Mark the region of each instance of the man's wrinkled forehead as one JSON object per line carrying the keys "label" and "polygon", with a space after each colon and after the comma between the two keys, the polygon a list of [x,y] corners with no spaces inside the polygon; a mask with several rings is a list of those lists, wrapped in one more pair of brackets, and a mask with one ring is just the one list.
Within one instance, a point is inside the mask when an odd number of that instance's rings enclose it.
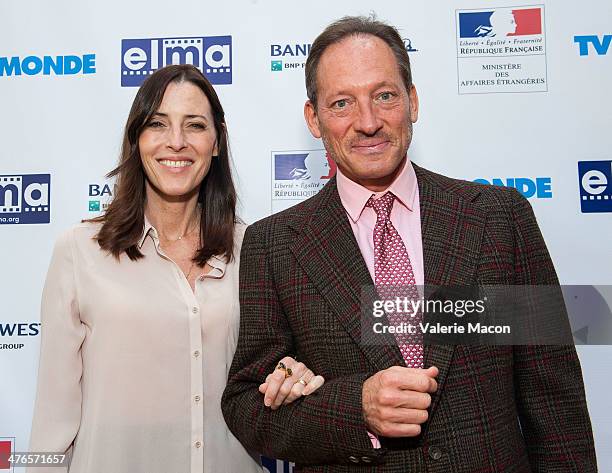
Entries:
{"label": "man's wrinkled forehead", "polygon": [[319,96],[325,87],[333,89],[333,93],[344,93],[351,89],[368,86],[375,87],[390,85],[401,85],[402,81],[399,64],[392,50],[386,42],[374,35],[361,33],[351,35],[327,47],[322,54],[318,65],[316,79]]}

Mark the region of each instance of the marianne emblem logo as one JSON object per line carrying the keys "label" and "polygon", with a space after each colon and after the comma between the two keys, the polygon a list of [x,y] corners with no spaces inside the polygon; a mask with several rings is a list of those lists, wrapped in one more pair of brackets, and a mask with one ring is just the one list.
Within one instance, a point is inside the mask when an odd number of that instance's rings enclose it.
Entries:
{"label": "marianne emblem logo", "polygon": [[459,13],[460,38],[489,37],[496,37],[523,36],[538,35],[542,34],[542,8],[532,8],[518,9],[501,8],[494,10]]}
{"label": "marianne emblem logo", "polygon": [[287,208],[318,193],[328,181],[336,172],[335,162],[329,157],[325,150],[310,150],[306,151],[278,151],[272,152],[272,208],[273,212]]}
{"label": "marianne emblem logo", "polygon": [[544,6],[531,7],[490,8],[475,10],[460,10],[456,11],[457,29],[458,88],[460,94],[478,93],[525,92],[545,92],[548,88],[547,83]]}

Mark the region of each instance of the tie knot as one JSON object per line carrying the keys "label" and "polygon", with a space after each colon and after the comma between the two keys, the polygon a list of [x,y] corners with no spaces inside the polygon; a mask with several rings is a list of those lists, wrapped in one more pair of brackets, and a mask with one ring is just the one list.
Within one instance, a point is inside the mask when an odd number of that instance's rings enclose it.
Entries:
{"label": "tie knot", "polygon": [[378,199],[374,199],[374,196],[370,197],[366,204],[367,207],[371,207],[376,213],[378,218],[389,219],[391,211],[395,198],[394,193],[388,192]]}

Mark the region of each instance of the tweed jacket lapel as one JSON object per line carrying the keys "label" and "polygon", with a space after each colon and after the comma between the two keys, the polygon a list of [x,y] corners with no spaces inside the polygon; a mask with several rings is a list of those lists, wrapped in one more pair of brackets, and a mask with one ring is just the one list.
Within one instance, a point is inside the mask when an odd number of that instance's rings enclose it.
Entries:
{"label": "tweed jacket lapel", "polygon": [[[458,189],[449,188],[450,182],[456,183],[421,168],[413,164],[417,176],[420,202],[424,265],[425,286],[458,286],[471,285],[476,282],[476,272],[481,250],[481,244],[486,220],[484,212],[472,202],[478,195],[480,191],[462,188],[460,196]],[[450,345],[425,345],[425,366],[437,366],[440,371],[437,381],[439,389],[432,397],[431,411],[433,412],[439,400],[454,352],[455,347]]]}
{"label": "tweed jacket lapel", "polygon": [[311,215],[303,215],[301,223],[296,220],[288,224],[300,232],[291,248],[300,265],[336,314],[340,323],[378,371],[394,365],[403,365],[403,359],[392,335],[381,336],[375,343],[364,343],[360,318],[362,291],[363,286],[373,287],[373,282],[358,246],[337,190],[336,179],[332,178],[328,184],[311,201],[314,205],[307,208]]}

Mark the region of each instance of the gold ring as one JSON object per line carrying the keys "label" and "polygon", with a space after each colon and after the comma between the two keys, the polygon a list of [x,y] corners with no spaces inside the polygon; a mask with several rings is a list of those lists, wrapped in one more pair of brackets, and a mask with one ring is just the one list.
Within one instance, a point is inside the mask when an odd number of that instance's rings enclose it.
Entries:
{"label": "gold ring", "polygon": [[301,378],[296,382],[302,384],[303,386],[307,386],[307,382],[303,379]]}
{"label": "gold ring", "polygon": [[276,368],[282,371],[284,371],[285,375],[285,380],[293,375],[291,368],[287,368],[283,362],[279,362]]}

